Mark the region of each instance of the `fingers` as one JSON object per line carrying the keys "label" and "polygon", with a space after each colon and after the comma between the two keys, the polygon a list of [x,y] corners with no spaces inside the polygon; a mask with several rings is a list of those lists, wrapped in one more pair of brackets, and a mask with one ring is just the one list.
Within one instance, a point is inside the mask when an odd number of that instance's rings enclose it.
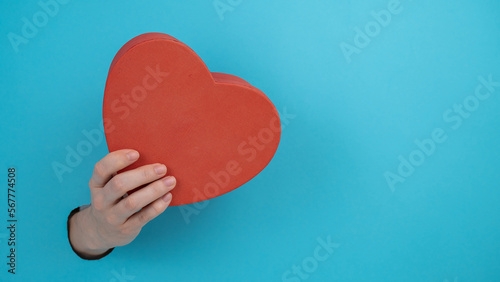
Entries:
{"label": "fingers", "polygon": [[136,161],[139,157],[139,153],[134,150],[125,149],[112,152],[107,155],[97,163],[94,168],[93,174],[90,180],[89,184],[90,188],[100,188],[104,187],[107,182],[111,179],[114,174],[120,170],[130,165]]}
{"label": "fingers", "polygon": [[124,224],[132,227],[133,228],[141,228],[147,223],[159,215],[164,212],[171,202],[172,198],[172,193],[168,193],[157,199],[129,218]]}
{"label": "fingers", "polygon": [[158,179],[162,177],[166,174],[167,169],[165,165],[161,164],[153,164],[151,165],[147,165],[128,171],[119,174],[113,177],[104,187],[105,197],[106,204],[110,204],[111,205],[117,202],[123,195],[129,191],[141,186],[149,183]]}
{"label": "fingers", "polygon": [[173,176],[169,176],[162,179],[156,181],[141,189],[137,191],[131,195],[119,201],[113,209],[113,212],[119,216],[122,222],[125,222],[131,216],[138,211],[169,192],[175,187],[176,181]]}

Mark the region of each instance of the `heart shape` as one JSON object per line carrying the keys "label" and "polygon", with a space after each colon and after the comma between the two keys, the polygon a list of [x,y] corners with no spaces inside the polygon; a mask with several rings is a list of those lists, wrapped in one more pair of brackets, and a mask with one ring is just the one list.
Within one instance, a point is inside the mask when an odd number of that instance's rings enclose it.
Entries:
{"label": "heart shape", "polygon": [[280,140],[281,126],[278,112],[272,103],[265,94],[242,79],[232,75],[220,73],[211,73],[198,55],[185,44],[168,35],[160,33],[148,33],[137,36],[125,44],[118,52],[111,63],[106,84],[103,105],[103,118],[106,141],[110,152],[121,149],[136,149],[141,155],[140,160],[122,171],[133,169],[146,164],[163,163],[168,167],[168,174],[176,177],[178,183],[172,192],[172,206],[194,203],[213,198],[234,190],[251,179],[266,167],[276,152]]}

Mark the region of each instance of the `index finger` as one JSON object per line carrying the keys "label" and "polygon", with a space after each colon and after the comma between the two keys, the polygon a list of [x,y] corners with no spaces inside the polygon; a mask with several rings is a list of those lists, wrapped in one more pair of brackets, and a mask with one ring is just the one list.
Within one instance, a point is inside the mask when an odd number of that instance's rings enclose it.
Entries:
{"label": "index finger", "polygon": [[89,183],[90,188],[102,188],[113,176],[116,173],[120,170],[130,165],[136,161],[139,157],[139,153],[137,151],[129,149],[124,149],[112,152],[107,155],[99,161],[95,165],[92,176]]}

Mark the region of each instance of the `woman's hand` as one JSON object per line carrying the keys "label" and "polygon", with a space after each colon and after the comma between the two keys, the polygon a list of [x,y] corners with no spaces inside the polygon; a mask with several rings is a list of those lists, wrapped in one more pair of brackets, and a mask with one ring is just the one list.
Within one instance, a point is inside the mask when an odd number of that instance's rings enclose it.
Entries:
{"label": "woman's hand", "polygon": [[[119,150],[108,154],[96,164],[89,185],[91,193],[91,205],[87,208],[76,213],[70,220],[70,230],[69,239],[74,249],[80,253],[90,257],[102,254],[111,248],[128,244],[136,238],[144,225],[166,210],[172,199],[171,190],[175,187],[176,181],[173,176],[165,177],[167,169],[164,164],[155,164],[147,165],[116,175],[118,171],[134,163],[139,157],[139,152],[132,150]],[[122,198],[127,192],[145,184],[149,184],[129,196]]]}

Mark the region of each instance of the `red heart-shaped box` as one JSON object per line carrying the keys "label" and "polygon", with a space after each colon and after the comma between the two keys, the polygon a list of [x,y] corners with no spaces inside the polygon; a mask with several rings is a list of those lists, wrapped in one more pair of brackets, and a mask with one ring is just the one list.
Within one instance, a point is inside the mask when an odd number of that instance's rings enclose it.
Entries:
{"label": "red heart-shaped box", "polygon": [[210,199],[231,191],[247,182],[265,168],[275,154],[280,140],[281,126],[278,112],[272,103],[264,93],[239,77],[220,73],[211,73],[196,53],[185,44],[168,35],[159,33],[148,33],[133,38],[120,49],[111,63],[106,84],[103,105],[103,118],[106,141],[110,152],[121,149],[134,149],[140,152],[140,160],[122,171],[133,169],[146,164],[163,163],[168,167],[168,174],[176,177],[178,183],[172,192],[173,197],[171,205],[183,205]]}

